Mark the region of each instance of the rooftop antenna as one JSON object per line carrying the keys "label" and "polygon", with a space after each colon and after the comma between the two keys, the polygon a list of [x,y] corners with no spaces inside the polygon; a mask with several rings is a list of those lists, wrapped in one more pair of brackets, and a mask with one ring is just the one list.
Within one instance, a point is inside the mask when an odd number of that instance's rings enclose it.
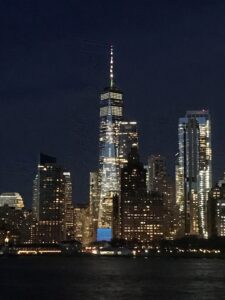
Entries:
{"label": "rooftop antenna", "polygon": [[114,84],[114,80],[113,65],[113,61],[114,63],[113,58],[113,45],[111,45],[110,50],[110,88],[113,88]]}

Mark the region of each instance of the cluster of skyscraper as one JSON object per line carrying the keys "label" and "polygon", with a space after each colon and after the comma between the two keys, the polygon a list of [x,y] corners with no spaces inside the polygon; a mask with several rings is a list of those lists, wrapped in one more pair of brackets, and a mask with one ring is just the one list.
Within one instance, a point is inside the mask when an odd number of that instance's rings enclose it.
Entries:
{"label": "cluster of skyscraper", "polygon": [[99,138],[100,150],[98,171],[90,174],[90,210],[94,235],[97,240],[108,239],[115,237],[129,240],[136,239],[141,242],[161,238],[173,238],[177,236],[194,235],[204,238],[208,238],[208,197],[212,184],[212,170],[211,163],[212,159],[211,146],[211,125],[209,112],[204,110],[200,111],[188,111],[185,117],[179,119],[178,131],[179,151],[176,157],[176,179],[174,183],[172,178],[167,174],[165,158],[160,155],[149,156],[148,165],[144,166],[140,163],[138,153],[138,137],[137,122],[125,120],[124,116],[123,93],[115,86],[113,71],[113,50],[111,47],[110,76],[110,85],[101,93],[100,102],[100,134]]}
{"label": "cluster of skyscraper", "polygon": [[[178,152],[176,157],[175,180],[167,173],[166,158],[159,154],[149,156],[147,164],[143,165],[140,161],[139,154],[138,129],[137,122],[133,120],[127,120],[124,115],[123,92],[115,86],[113,67],[113,49],[111,46],[110,65],[110,78],[109,85],[100,95],[99,164],[98,169],[90,174],[90,192],[88,205],[74,205],[72,201],[72,191],[71,174],[56,162],[56,158],[41,154],[33,187],[33,200],[32,211],[25,211],[22,199],[19,194],[5,193],[0,196],[0,244],[6,236],[16,239],[24,243],[57,243],[63,240],[79,240],[86,244],[96,241],[109,240],[113,238],[137,242],[143,244],[162,239],[173,239],[187,235],[205,238],[216,236],[225,236],[225,180],[220,181],[216,186],[212,188],[212,161],[211,138],[211,124],[209,112],[204,110],[198,111],[187,111],[186,116],[179,119],[178,132]],[[17,232],[24,232],[20,236]]]}

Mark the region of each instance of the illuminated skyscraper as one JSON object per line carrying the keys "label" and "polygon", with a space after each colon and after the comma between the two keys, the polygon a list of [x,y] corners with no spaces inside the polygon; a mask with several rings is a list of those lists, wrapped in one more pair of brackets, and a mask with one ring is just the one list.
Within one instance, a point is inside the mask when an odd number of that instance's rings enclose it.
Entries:
{"label": "illuminated skyscraper", "polygon": [[111,239],[112,235],[112,216],[113,196],[119,193],[120,188],[119,185],[119,171],[118,146],[118,137],[119,123],[123,117],[123,93],[115,85],[113,71],[113,49],[111,46],[110,73],[110,86],[106,88],[101,94],[100,103],[100,126],[99,145],[100,149],[99,160],[99,174],[100,192],[99,203],[98,226],[97,239]]}
{"label": "illuminated skyscraper", "polygon": [[209,111],[202,110],[204,111],[188,111],[185,117],[179,119],[178,135],[179,143],[179,150],[176,167],[176,200],[180,210],[180,217],[183,224],[184,233],[207,237],[207,207],[208,193],[211,189],[212,175],[211,162],[212,158],[211,149],[211,125]]}
{"label": "illuminated skyscraper", "polygon": [[138,148],[138,135],[137,122],[135,121],[121,121],[120,123],[119,121],[118,140],[118,146],[119,144],[118,151],[118,155],[120,163],[120,167],[123,168],[128,161],[128,155],[130,152],[132,147],[134,146]]}
{"label": "illuminated skyscraper", "polygon": [[33,195],[33,212],[38,224],[36,241],[39,243],[55,243],[69,237],[73,215],[72,204],[72,191],[70,173],[66,172],[61,166],[57,164],[56,158],[42,154],[40,156],[40,161],[38,167],[38,172],[34,180]]}
{"label": "illuminated skyscraper", "polygon": [[63,176],[65,197],[64,208],[64,239],[67,240],[73,240],[74,238],[74,208],[72,200],[72,186],[71,173],[69,172],[63,172]]}

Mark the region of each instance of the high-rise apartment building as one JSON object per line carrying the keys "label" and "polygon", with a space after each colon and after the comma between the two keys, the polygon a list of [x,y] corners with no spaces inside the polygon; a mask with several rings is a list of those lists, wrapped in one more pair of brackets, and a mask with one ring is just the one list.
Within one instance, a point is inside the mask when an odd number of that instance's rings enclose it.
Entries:
{"label": "high-rise apartment building", "polygon": [[211,163],[212,159],[211,146],[211,125],[210,116],[208,111],[203,110],[201,111],[187,111],[186,116],[179,119],[178,133],[179,145],[179,152],[177,157],[176,170],[176,201],[179,206],[181,222],[184,221],[182,225],[185,234],[198,235],[198,236],[207,237],[207,208],[208,192],[210,191],[212,183],[212,170]]}
{"label": "high-rise apartment building", "polygon": [[33,193],[33,213],[38,223],[36,241],[40,243],[56,243],[68,237],[68,230],[72,222],[71,209],[72,201],[71,194],[72,192],[70,174],[64,170],[61,166],[57,164],[56,158],[42,154],[40,156],[40,161],[38,167],[38,172],[34,180]]}
{"label": "high-rise apartment building", "polygon": [[65,199],[64,206],[64,240],[73,240],[74,238],[74,208],[72,200],[72,184],[71,173],[69,172],[64,171],[63,173],[64,189],[64,195]]}

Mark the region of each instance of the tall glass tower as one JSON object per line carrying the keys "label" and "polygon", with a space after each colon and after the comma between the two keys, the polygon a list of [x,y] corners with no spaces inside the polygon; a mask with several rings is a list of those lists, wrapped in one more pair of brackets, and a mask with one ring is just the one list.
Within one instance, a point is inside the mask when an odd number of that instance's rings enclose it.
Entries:
{"label": "tall glass tower", "polygon": [[113,196],[119,193],[120,188],[119,179],[119,171],[118,146],[118,139],[119,123],[123,118],[123,93],[115,86],[113,68],[113,48],[111,45],[110,58],[110,82],[109,87],[105,88],[100,97],[100,122],[99,145],[100,149],[99,158],[99,182],[100,186],[98,226],[97,233],[97,240],[110,240],[112,236],[112,222]]}
{"label": "tall glass tower", "polygon": [[211,139],[211,125],[210,116],[208,111],[202,110],[204,111],[187,111],[186,116],[179,119],[178,135],[179,143],[179,150],[176,167],[176,199],[180,209],[180,214],[185,234],[198,235],[203,237],[207,237],[207,226],[206,222],[207,218],[207,208],[208,194],[212,185],[212,168],[211,164],[212,160]]}

